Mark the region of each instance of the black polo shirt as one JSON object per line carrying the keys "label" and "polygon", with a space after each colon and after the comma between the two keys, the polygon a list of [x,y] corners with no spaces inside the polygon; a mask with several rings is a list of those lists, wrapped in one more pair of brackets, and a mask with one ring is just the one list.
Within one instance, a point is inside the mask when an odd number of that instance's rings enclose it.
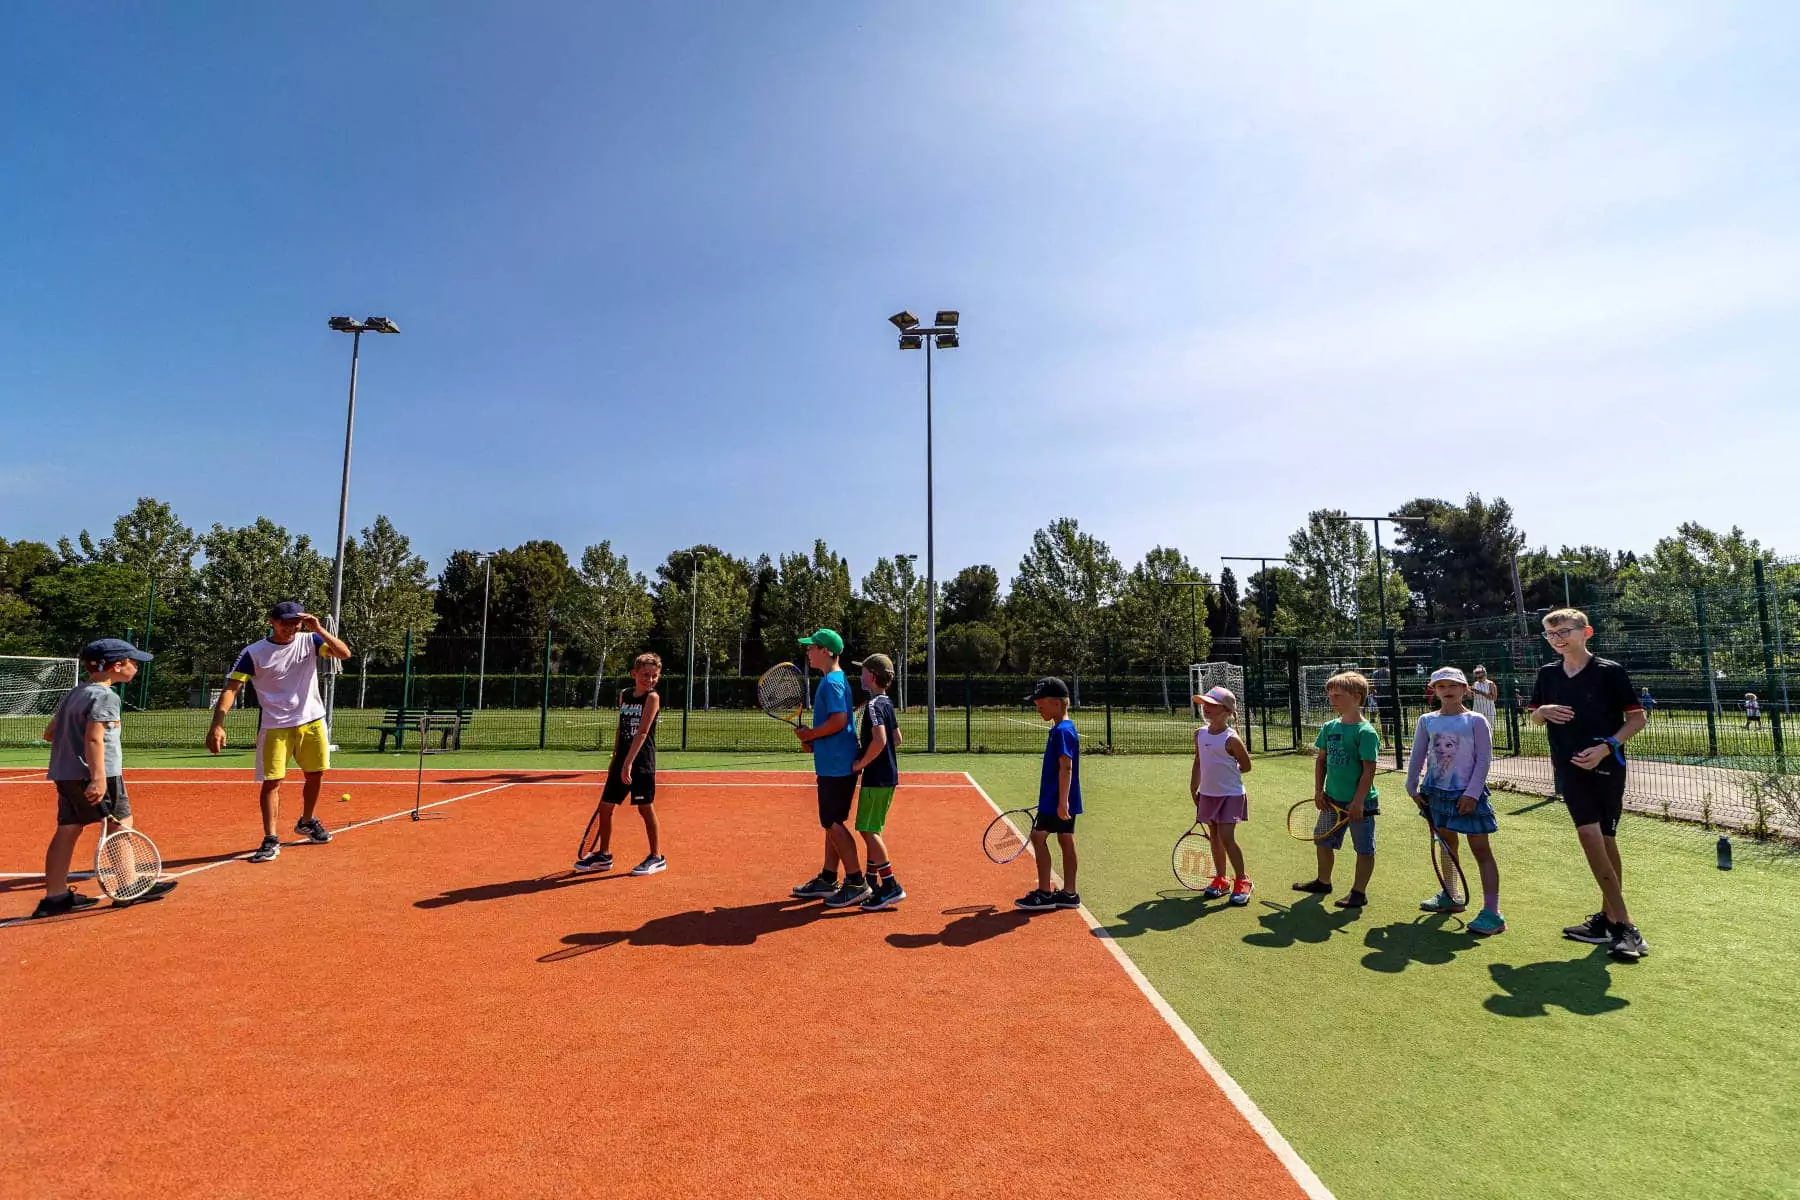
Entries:
{"label": "black polo shirt", "polygon": [[1537,673],[1529,707],[1533,710],[1550,703],[1572,707],[1575,718],[1564,724],[1545,722],[1553,762],[1566,765],[1574,755],[1619,732],[1627,713],[1643,709],[1626,669],[1620,663],[1595,656],[1576,675],[1568,676],[1560,659],[1542,666]]}

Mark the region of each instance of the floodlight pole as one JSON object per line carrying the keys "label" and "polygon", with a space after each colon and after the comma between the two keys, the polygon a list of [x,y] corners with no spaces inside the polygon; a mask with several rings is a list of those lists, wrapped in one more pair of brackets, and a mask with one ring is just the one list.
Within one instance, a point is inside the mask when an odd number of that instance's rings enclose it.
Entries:
{"label": "floodlight pole", "polygon": [[1197,611],[1197,598],[1200,590],[1207,586],[1207,580],[1170,580],[1165,586],[1186,588],[1190,590],[1190,648],[1191,662],[1198,662]]}
{"label": "floodlight pole", "polygon": [[[361,327],[352,330],[353,342],[348,397],[344,451],[341,478],[329,622],[332,635],[339,636],[341,628],[341,602],[347,517],[347,502],[350,473]],[[333,670],[328,672],[325,703],[327,737],[329,742],[335,711],[335,695],[337,688],[338,672]]]}
{"label": "floodlight pole", "polygon": [[484,710],[485,656],[488,629],[489,599],[491,588],[491,562],[495,552],[486,552],[481,555],[485,566],[482,620],[478,670],[478,687],[477,710]]}
{"label": "floodlight pole", "polygon": [[1264,633],[1269,632],[1268,627],[1272,625],[1274,605],[1267,580],[1268,564],[1272,562],[1291,565],[1291,561],[1284,557],[1272,556],[1221,556],[1221,561],[1227,562],[1231,561],[1256,562],[1260,563],[1258,575],[1264,577],[1263,594],[1261,598],[1264,611]]}
{"label": "floodlight pole", "polygon": [[1332,519],[1359,522],[1366,520],[1373,523],[1378,597],[1382,637],[1389,645],[1388,666],[1390,693],[1393,703],[1393,739],[1396,769],[1404,769],[1403,753],[1402,708],[1394,656],[1391,652],[1392,643],[1385,598],[1385,573],[1380,528],[1382,522],[1399,523],[1423,523],[1425,517],[1390,515],[1375,517],[1346,516]]}
{"label": "floodlight pole", "polygon": [[695,659],[695,634],[697,623],[698,568],[698,551],[690,551],[692,563],[690,578],[690,623],[687,642],[687,663],[684,706],[682,717],[682,749],[687,748],[689,712],[692,708]]}
{"label": "floodlight pole", "polygon": [[1570,587],[1568,570],[1570,566],[1578,564],[1569,560],[1557,560],[1556,564],[1561,570],[1565,596],[1565,608],[1572,606],[1570,596]]}
{"label": "floodlight pole", "polygon": [[903,599],[903,642],[899,673],[901,711],[908,711],[908,694],[910,647],[911,564],[918,556],[914,554],[897,554],[896,563],[905,562],[908,568],[906,589]]}

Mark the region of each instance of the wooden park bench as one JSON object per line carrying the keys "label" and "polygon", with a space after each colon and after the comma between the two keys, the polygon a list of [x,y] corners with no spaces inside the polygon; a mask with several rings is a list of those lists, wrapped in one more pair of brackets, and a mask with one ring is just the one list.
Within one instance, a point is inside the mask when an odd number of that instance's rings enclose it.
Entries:
{"label": "wooden park bench", "polygon": [[403,709],[397,707],[385,709],[381,724],[368,727],[380,733],[378,752],[385,752],[389,736],[394,737],[398,746],[402,731],[418,731],[423,718],[427,732],[438,734],[438,749],[461,749],[461,733],[473,723],[475,713],[466,710],[434,711],[427,709]]}

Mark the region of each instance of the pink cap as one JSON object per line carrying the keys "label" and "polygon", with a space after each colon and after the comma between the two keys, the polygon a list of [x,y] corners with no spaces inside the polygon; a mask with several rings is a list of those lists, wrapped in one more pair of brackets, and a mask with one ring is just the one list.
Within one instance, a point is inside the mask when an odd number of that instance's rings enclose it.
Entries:
{"label": "pink cap", "polygon": [[1235,713],[1238,705],[1236,695],[1224,686],[1216,686],[1204,694],[1195,698],[1197,703],[1213,704],[1224,708],[1231,712]]}

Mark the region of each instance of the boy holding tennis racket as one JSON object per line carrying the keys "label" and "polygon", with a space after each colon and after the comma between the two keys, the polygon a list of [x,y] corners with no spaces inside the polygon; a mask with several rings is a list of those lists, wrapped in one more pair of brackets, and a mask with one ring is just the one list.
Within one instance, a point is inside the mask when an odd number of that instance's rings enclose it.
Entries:
{"label": "boy holding tennis racket", "polygon": [[[121,702],[112,685],[131,681],[138,672],[138,663],[151,661],[153,656],[120,639],[106,638],[89,643],[80,656],[87,680],[62,697],[43,735],[51,745],[47,778],[56,785],[59,820],[45,856],[45,895],[32,914],[33,919],[54,916],[93,907],[99,900],[71,890],[67,877],[75,846],[84,828],[108,817],[124,829],[132,826],[130,805],[122,776]],[[175,880],[159,880],[136,900],[114,901],[115,907],[157,899],[176,888]]]}
{"label": "boy holding tennis racket", "polygon": [[895,877],[883,833],[898,781],[896,753],[901,737],[896,715],[887,691],[895,676],[891,658],[879,652],[854,665],[860,669],[860,681],[870,697],[864,709],[859,734],[859,755],[852,769],[860,777],[855,826],[867,849],[867,877],[872,877],[872,894],[860,904],[863,911],[875,911],[895,906],[907,896]]}
{"label": "boy holding tennis racket", "polygon": [[1330,894],[1336,853],[1348,832],[1357,857],[1351,890],[1334,904],[1341,908],[1360,908],[1367,904],[1366,889],[1375,864],[1375,817],[1379,812],[1374,776],[1380,752],[1379,732],[1362,714],[1371,691],[1368,679],[1358,672],[1341,672],[1326,681],[1326,696],[1336,716],[1322,727],[1315,741],[1315,806],[1323,813],[1333,804],[1346,808],[1347,821],[1316,842],[1316,878],[1292,885],[1296,892]]}
{"label": "boy holding tennis racket", "polygon": [[1247,819],[1247,790],[1241,777],[1252,770],[1252,760],[1241,738],[1229,724],[1238,704],[1233,692],[1218,685],[1199,697],[1206,726],[1195,731],[1196,750],[1190,777],[1190,792],[1196,807],[1196,822],[1206,824],[1215,873],[1228,861],[1234,876],[1229,888],[1223,875],[1217,872],[1200,895],[1210,900],[1229,894],[1229,904],[1245,907],[1250,901],[1252,889],[1234,827]]}
{"label": "boy holding tennis racket", "polygon": [[[1016,908],[1028,911],[1079,908],[1081,901],[1076,888],[1077,857],[1074,833],[1076,819],[1082,811],[1079,771],[1079,737],[1075,725],[1069,720],[1070,690],[1061,679],[1049,677],[1038,680],[1030,696],[1041,718],[1050,725],[1041,771],[1038,809],[1032,832],[1032,847],[1038,872],[1038,888],[1015,901]],[[1062,860],[1064,888],[1054,889],[1047,845],[1051,833],[1057,834]]]}
{"label": "boy holding tennis racket", "polygon": [[[813,726],[796,729],[798,740],[813,753],[819,822],[825,832],[825,863],[817,877],[792,892],[803,898],[823,897],[826,907],[846,909],[870,898],[871,891],[862,872],[855,837],[846,826],[856,794],[858,745],[850,687],[838,661],[845,646],[839,633],[828,628],[822,628],[798,641],[806,650],[808,665],[822,676],[813,693]],[[842,886],[836,886],[836,871],[840,862],[847,869]]]}
{"label": "boy holding tennis racket", "polygon": [[[1429,677],[1439,710],[1422,714],[1417,722],[1408,767],[1406,790],[1454,853],[1459,834],[1465,836],[1478,866],[1483,895],[1483,909],[1467,926],[1470,933],[1483,936],[1504,932],[1506,925],[1499,909],[1499,875],[1488,837],[1498,830],[1486,783],[1492,760],[1492,731],[1484,714],[1464,708],[1471,691],[1461,669],[1443,666]],[[1419,906],[1425,912],[1460,912],[1463,906],[1443,890]]]}
{"label": "boy holding tennis racket", "polygon": [[614,812],[628,797],[643,819],[648,843],[648,856],[629,872],[638,877],[665,871],[667,862],[660,852],[659,827],[654,808],[656,788],[655,728],[660,710],[660,697],[656,690],[662,667],[661,657],[652,651],[638,655],[632,665],[633,686],[620,691],[615,746],[596,815],[598,847],[575,862],[572,868],[579,872],[610,871],[614,862],[610,850]]}

